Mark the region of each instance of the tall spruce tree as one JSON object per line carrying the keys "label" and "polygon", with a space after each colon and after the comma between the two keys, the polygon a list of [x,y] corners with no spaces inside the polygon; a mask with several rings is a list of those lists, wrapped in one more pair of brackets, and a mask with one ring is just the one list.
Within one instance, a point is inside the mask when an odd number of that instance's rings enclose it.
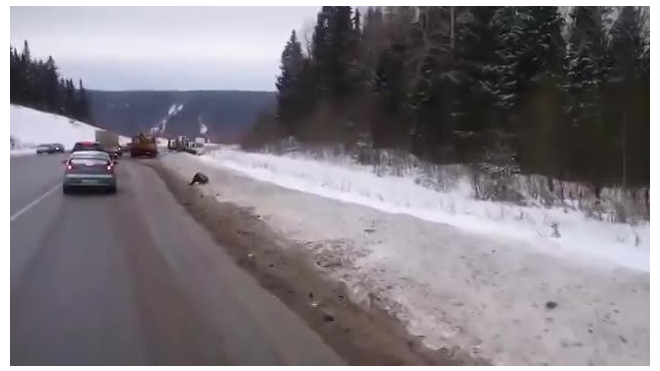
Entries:
{"label": "tall spruce tree", "polygon": [[77,118],[82,121],[91,122],[91,115],[90,106],[86,89],[84,87],[82,79],[79,79],[79,85],[77,97],[78,116]]}
{"label": "tall spruce tree", "polygon": [[607,167],[614,154],[607,149],[617,145],[616,134],[612,126],[606,125],[604,88],[608,70],[607,44],[604,18],[610,9],[602,7],[594,7],[576,6],[570,14],[572,24],[569,33],[569,42],[567,52],[567,78],[565,84],[567,95],[566,113],[571,124],[567,137],[571,139],[569,143],[569,150],[574,174],[579,178],[588,179],[597,184],[602,184],[611,173]]}
{"label": "tall spruce tree", "polygon": [[45,93],[46,105],[46,109],[50,112],[60,112],[60,100],[58,95],[59,91],[59,77],[55,63],[51,55],[49,56],[47,61],[45,64],[44,79],[42,83],[38,84],[40,89]]}
{"label": "tall spruce tree", "polygon": [[355,83],[352,79],[351,72],[351,63],[355,59],[354,40],[355,34],[351,17],[352,12],[350,7],[346,6],[330,7],[325,5],[317,16],[317,23],[314,30],[312,46],[312,54],[317,83],[317,89],[322,97],[328,97],[331,101],[349,98],[355,90]]}
{"label": "tall spruce tree", "polygon": [[280,74],[277,78],[276,86],[278,91],[277,99],[278,103],[277,110],[277,118],[287,129],[289,135],[294,134],[298,123],[301,118],[301,112],[304,112],[304,107],[302,99],[302,85],[303,71],[305,64],[302,48],[294,29],[281,55]]}
{"label": "tall spruce tree", "polygon": [[611,40],[609,52],[611,59],[611,67],[607,81],[607,101],[608,113],[607,118],[611,121],[610,125],[615,128],[619,141],[617,148],[618,152],[621,184],[625,186],[631,183],[638,185],[648,182],[648,173],[650,153],[648,144],[649,130],[649,90],[650,86],[646,69],[648,42],[645,36],[646,15],[642,8],[629,6],[621,7],[619,15],[611,30]]}

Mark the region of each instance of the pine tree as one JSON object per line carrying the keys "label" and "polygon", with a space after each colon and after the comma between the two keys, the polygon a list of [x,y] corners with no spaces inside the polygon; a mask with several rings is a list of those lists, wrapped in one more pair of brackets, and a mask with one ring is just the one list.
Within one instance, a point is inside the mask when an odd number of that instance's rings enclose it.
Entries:
{"label": "pine tree", "polygon": [[497,105],[505,121],[514,120],[523,104],[524,93],[532,89],[541,76],[549,76],[554,79],[561,77],[564,42],[561,36],[562,19],[556,7],[502,7],[495,12],[491,23],[490,32],[499,36],[496,41],[495,52],[496,60],[489,70],[497,79],[489,84]]}
{"label": "pine tree", "polygon": [[59,77],[55,63],[52,57],[53,56],[49,56],[47,61],[44,67],[45,68],[44,75],[44,80],[42,84],[39,84],[43,90],[45,94],[46,102],[46,109],[50,112],[58,112],[60,105],[58,93],[59,93]]}
{"label": "pine tree", "polygon": [[520,114],[521,120],[517,123],[521,165],[523,171],[558,176],[558,171],[561,153],[558,149],[562,134],[563,115],[562,92],[561,86],[564,76],[563,67],[565,55],[565,43],[562,33],[564,21],[557,8],[553,6],[543,6],[539,7],[526,7],[530,19],[525,30],[530,50],[521,60],[522,77],[528,82],[522,86],[521,110]]}
{"label": "pine tree", "polygon": [[64,110],[67,115],[73,117],[78,117],[79,113],[78,110],[78,106],[76,103],[76,98],[75,87],[72,79],[66,79],[65,82]]}
{"label": "pine tree", "polygon": [[355,95],[362,96],[367,92],[369,84],[367,68],[365,64],[365,54],[362,48],[362,35],[361,16],[358,8],[356,8],[352,21],[352,31],[349,37],[348,46],[348,50],[349,54],[347,78],[348,82],[348,87],[350,94]]}
{"label": "pine tree", "polygon": [[293,30],[281,56],[281,62],[280,67],[281,73],[277,78],[276,86],[278,91],[277,100],[278,100],[277,113],[277,118],[287,129],[289,135],[294,134],[301,118],[301,113],[304,112],[304,106],[301,98],[302,90],[301,80],[304,66],[304,59],[300,42],[297,38],[295,30]]}
{"label": "pine tree", "polygon": [[91,122],[91,114],[90,107],[86,90],[83,85],[82,79],[79,79],[79,86],[76,105],[77,106],[78,116],[77,115],[78,120],[87,122]]}
{"label": "pine tree", "polygon": [[351,17],[351,8],[347,6],[332,7],[324,6],[318,15],[312,42],[312,56],[317,82],[317,89],[321,97],[327,97],[332,100],[347,99],[355,90],[351,74],[351,64],[355,57],[355,50],[353,50],[354,30]]}
{"label": "pine tree", "polygon": [[48,111],[48,100],[45,81],[46,81],[46,66],[43,60],[39,59],[35,63],[31,64],[31,78],[29,82],[29,88],[31,99],[35,107],[41,110]]}
{"label": "pine tree", "polygon": [[330,18],[330,27],[327,41],[330,47],[329,59],[326,61],[329,68],[327,71],[332,85],[332,95],[334,99],[341,99],[350,96],[354,91],[354,83],[351,75],[352,63],[355,57],[355,52],[352,48],[355,35],[352,24],[351,16],[352,11],[349,6],[338,6],[335,10]]}
{"label": "pine tree", "polygon": [[361,16],[360,12],[358,8],[356,8],[354,14],[352,21],[353,30],[358,40],[360,39],[362,31],[361,20]]}
{"label": "pine tree", "polygon": [[476,6],[458,10],[466,16],[457,18],[455,51],[456,59],[454,70],[459,77],[458,85],[455,90],[455,97],[457,101],[453,108],[452,113],[456,121],[456,126],[458,130],[470,132],[485,130],[488,126],[492,109],[492,101],[488,89],[488,84],[493,78],[488,69],[495,61],[495,42],[496,36],[489,27],[494,15],[501,7]]}
{"label": "pine tree", "polygon": [[365,69],[365,78],[370,81],[373,79],[377,64],[381,54],[385,48],[385,42],[386,40],[383,21],[383,14],[380,7],[369,7],[363,21],[362,36],[360,46],[360,48],[363,52],[363,58]]}
{"label": "pine tree", "polygon": [[573,172],[581,178],[602,184],[608,171],[607,167],[612,155],[606,148],[611,148],[616,145],[616,135],[611,126],[606,126],[605,115],[604,85],[607,77],[608,63],[606,37],[603,19],[610,9],[599,7],[588,7],[578,6],[573,9],[570,15],[572,25],[570,30],[567,57],[567,79],[565,87],[567,94],[566,112],[571,123],[570,131],[567,137],[571,139],[569,143],[569,150]]}
{"label": "pine tree", "polygon": [[637,184],[648,182],[649,154],[648,138],[650,121],[648,105],[649,89],[649,81],[645,73],[647,57],[648,43],[643,32],[647,20],[641,8],[627,6],[622,8],[616,21],[611,30],[612,37],[610,45],[611,67],[608,77],[608,95],[607,106],[610,113],[607,117],[613,121],[610,125],[616,127],[617,136],[620,140],[617,147],[620,154],[621,183],[625,186],[631,181]]}
{"label": "pine tree", "polygon": [[331,90],[331,83],[328,71],[330,68],[328,65],[331,58],[330,47],[328,40],[330,31],[330,19],[333,13],[333,7],[324,6],[317,15],[317,22],[315,26],[312,38],[312,60],[316,84],[315,89],[319,97],[327,96]]}
{"label": "pine tree", "polygon": [[452,103],[452,95],[455,85],[454,76],[450,71],[453,66],[453,58],[450,42],[451,23],[450,18],[450,9],[443,7],[419,7],[419,17],[411,29],[411,52],[406,62],[414,68],[413,83],[414,89],[409,101],[414,118],[411,134],[411,143],[413,152],[426,158],[439,161],[449,159],[439,150],[446,149],[454,129],[450,114]]}
{"label": "pine tree", "polygon": [[62,77],[60,77],[58,83],[58,96],[59,106],[57,112],[57,113],[62,114],[66,114],[67,112],[67,103],[66,99],[67,89],[67,80]]}
{"label": "pine tree", "polygon": [[21,99],[19,97],[21,93],[23,83],[20,72],[20,59],[15,48],[10,46],[10,99],[11,103],[20,103]]}
{"label": "pine tree", "polygon": [[377,98],[378,103],[377,108],[379,113],[371,125],[371,131],[375,146],[387,148],[397,147],[407,142],[406,138],[410,132],[407,123],[407,88],[404,69],[404,45],[395,44],[381,53],[376,67],[373,85]]}
{"label": "pine tree", "polygon": [[31,56],[29,47],[28,42],[27,40],[24,40],[23,50],[21,56],[21,61],[25,64],[29,64],[31,61]]}

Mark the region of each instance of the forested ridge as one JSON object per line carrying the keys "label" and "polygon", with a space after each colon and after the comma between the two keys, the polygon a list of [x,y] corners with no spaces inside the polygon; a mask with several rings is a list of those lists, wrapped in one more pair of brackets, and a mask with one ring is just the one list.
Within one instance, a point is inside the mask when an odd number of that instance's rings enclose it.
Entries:
{"label": "forested ridge", "polygon": [[[17,104],[69,117],[129,136],[141,132],[148,132],[154,127],[161,127],[166,130],[157,134],[168,136],[179,135],[200,136],[200,124],[204,124],[208,129],[206,136],[216,142],[236,142],[249,128],[258,111],[271,109],[275,103],[275,92],[229,91],[116,91],[86,90],[81,79],[75,84],[73,79],[61,76],[54,58],[50,56],[44,60],[33,56],[27,41],[25,41],[21,51],[10,45],[10,103]],[[172,106],[182,106],[181,110],[171,118],[168,113]]]}

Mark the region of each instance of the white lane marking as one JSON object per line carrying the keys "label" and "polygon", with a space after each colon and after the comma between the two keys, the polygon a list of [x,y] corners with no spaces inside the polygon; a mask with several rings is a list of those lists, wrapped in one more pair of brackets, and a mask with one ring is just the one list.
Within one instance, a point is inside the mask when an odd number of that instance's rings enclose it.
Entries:
{"label": "white lane marking", "polygon": [[11,214],[10,221],[10,222],[14,221],[14,220],[37,204],[56,190],[61,186],[61,183],[59,183],[44,193],[12,215]]}

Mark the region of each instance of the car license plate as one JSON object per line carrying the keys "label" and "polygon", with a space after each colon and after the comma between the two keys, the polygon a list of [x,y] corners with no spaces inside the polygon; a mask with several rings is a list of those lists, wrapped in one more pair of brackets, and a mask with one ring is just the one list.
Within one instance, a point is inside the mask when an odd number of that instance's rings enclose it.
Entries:
{"label": "car license plate", "polygon": [[98,183],[98,180],[90,179],[83,179],[81,182],[85,184],[94,184]]}

